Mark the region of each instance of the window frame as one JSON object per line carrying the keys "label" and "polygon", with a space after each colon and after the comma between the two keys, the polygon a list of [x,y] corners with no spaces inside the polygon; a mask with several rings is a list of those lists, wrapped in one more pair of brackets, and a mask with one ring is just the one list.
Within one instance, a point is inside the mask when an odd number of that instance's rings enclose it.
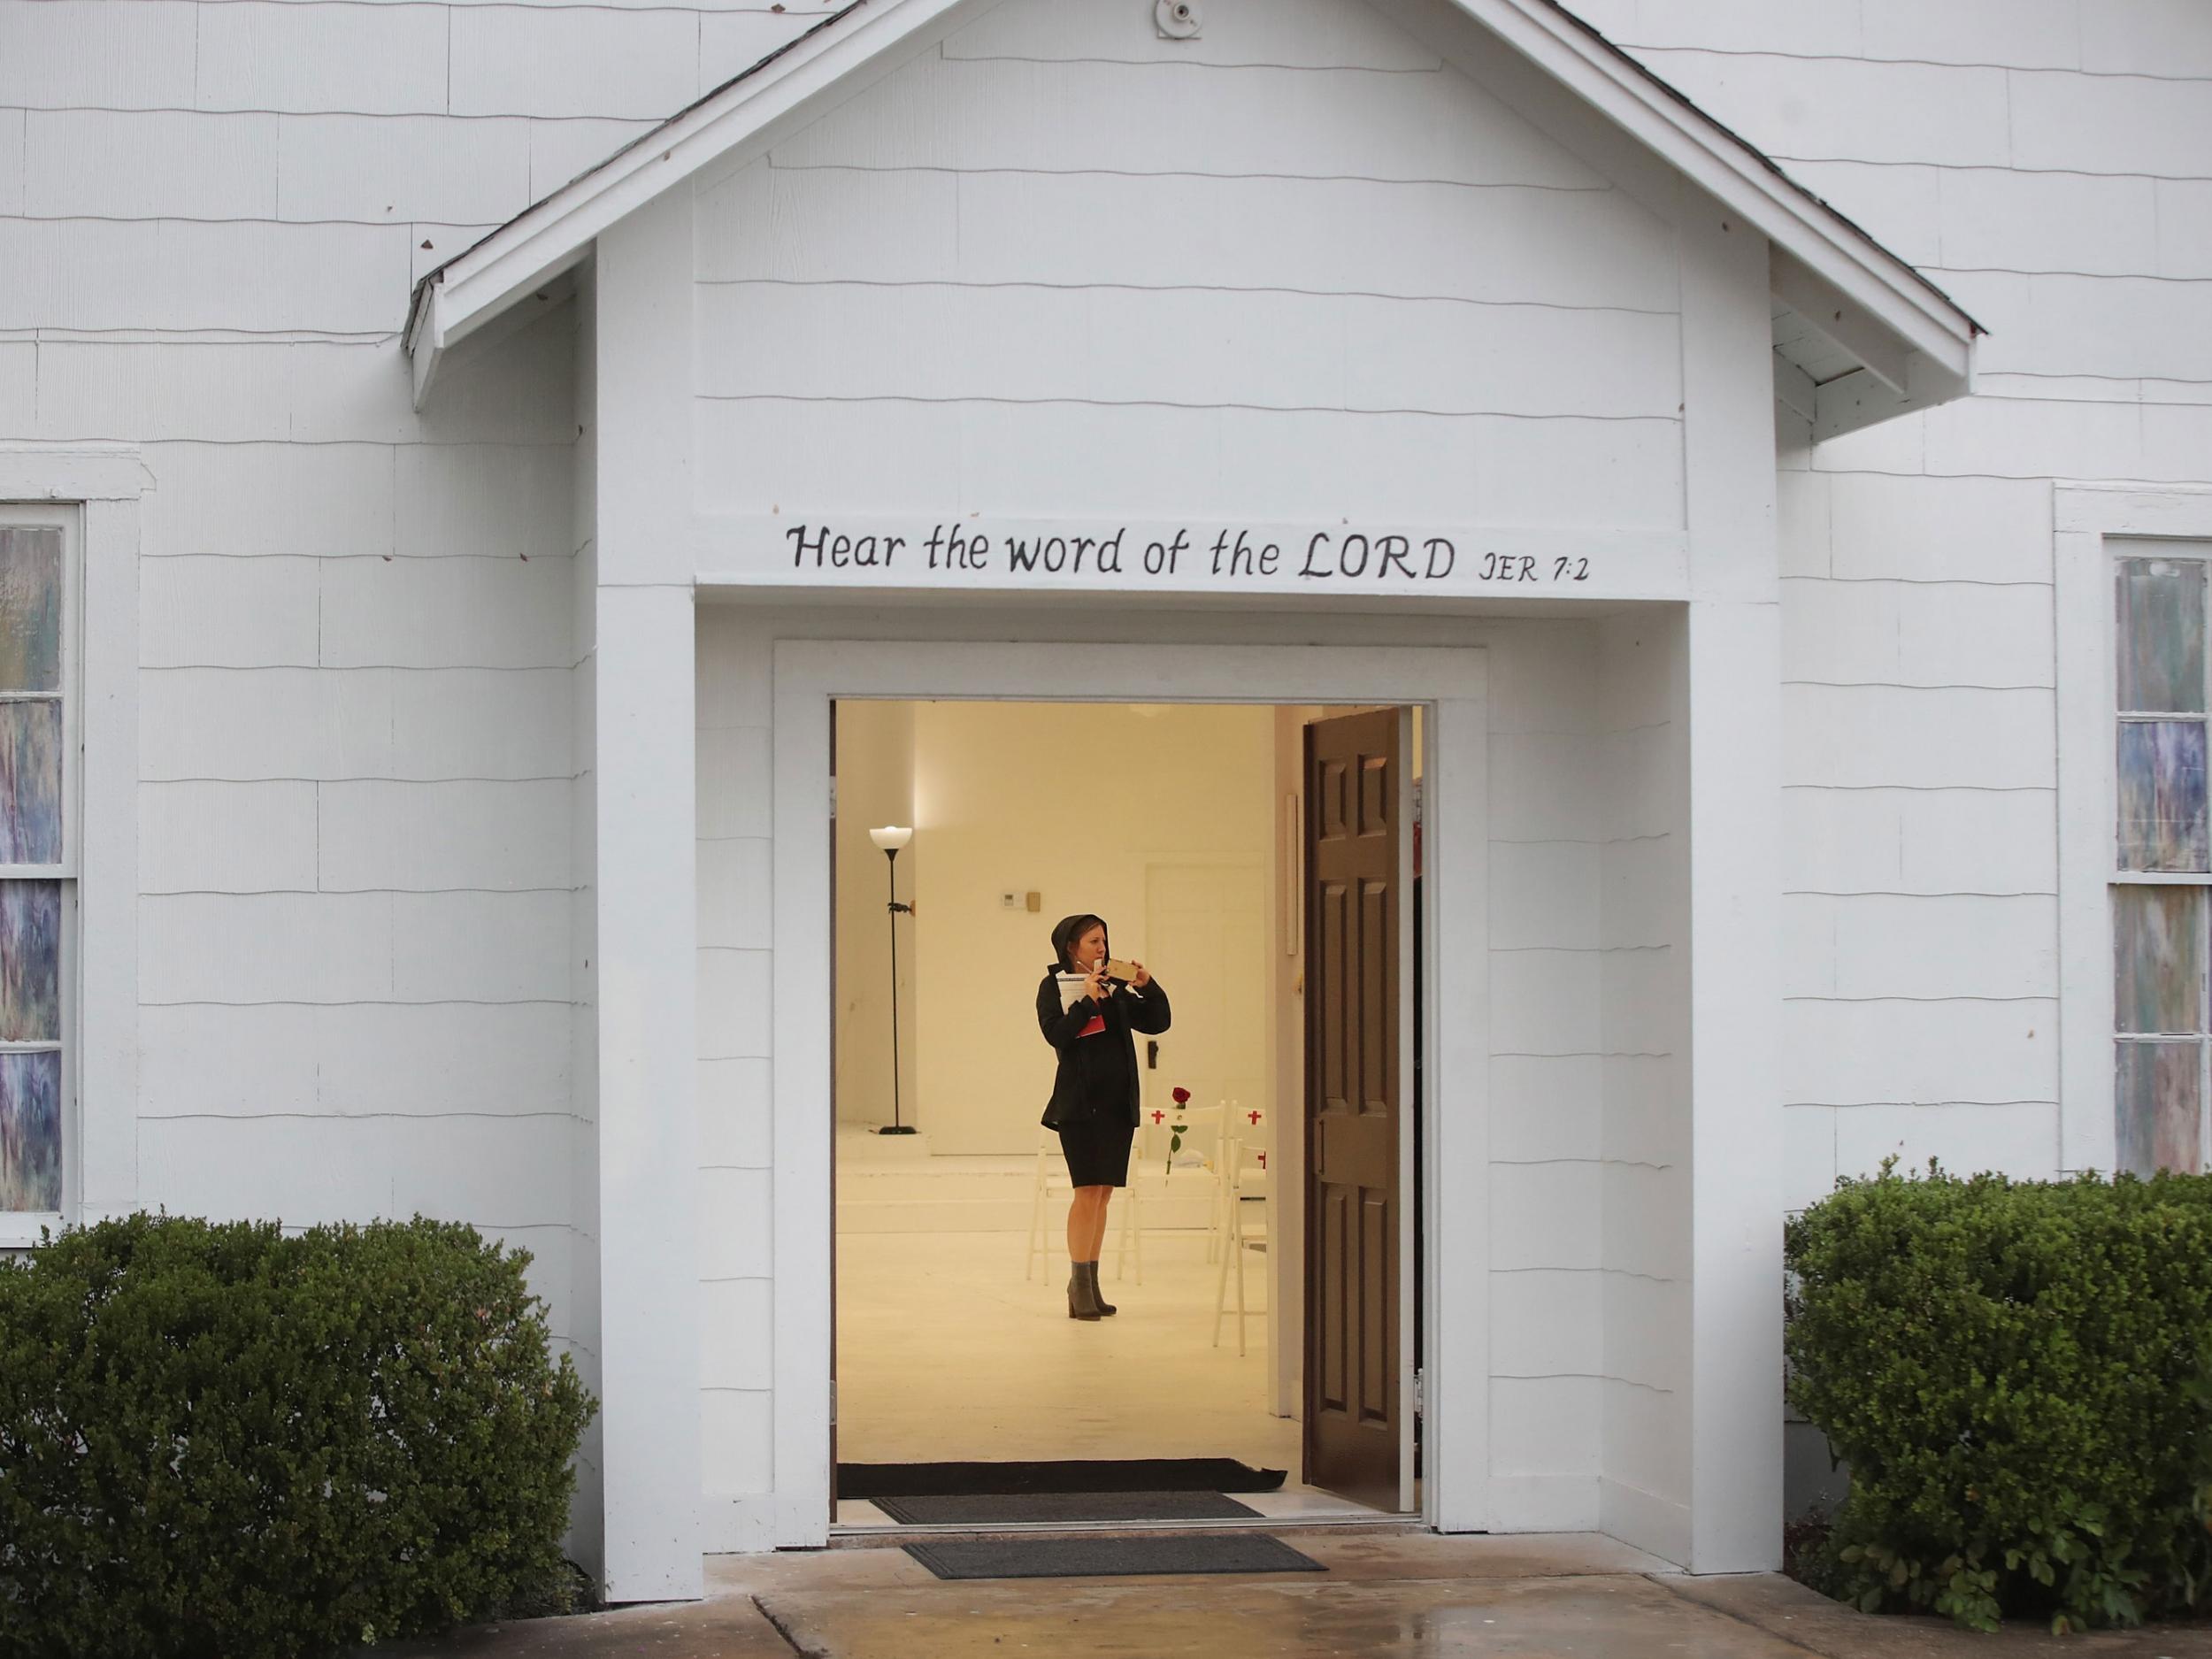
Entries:
{"label": "window frame", "polygon": [[0,1213],[0,1251],[35,1247],[55,1223],[79,1225],[138,1209],[138,902],[139,642],[142,498],[153,483],[134,445],[0,440],[0,515],[11,522],[67,520],[65,553],[73,618],[65,620],[65,649],[76,652],[64,675],[75,705],[65,713],[65,802],[67,869],[61,966],[65,1053],[62,1211]]}
{"label": "window frame", "polygon": [[[2206,733],[2208,754],[2212,754],[2212,541],[2116,536],[2102,540],[2108,572],[2108,673],[2114,750],[2108,910],[2116,985],[2112,1037],[2114,1068],[2114,1168],[2117,1168],[2118,1057],[2121,1047],[2186,1043],[2196,1050],[2199,1169],[2208,1167],[2206,1155],[2212,1152],[2212,976],[2200,977],[2196,991],[2199,1024],[2189,1032],[2130,1032],[2120,1030],[2116,983],[2119,939],[2117,895],[2130,887],[2183,887],[2212,893],[2212,857],[2202,872],[2149,871],[2127,868],[2123,862],[2119,830],[2118,733],[2123,726],[2166,722],[2197,726]],[[2124,661],[2119,647],[2118,580],[2124,564],[2139,561],[2185,562],[2201,566],[2206,576],[2202,623],[2207,632],[2199,710],[2163,711],[2126,709],[2119,697]],[[2212,963],[2212,895],[2200,903],[2194,923],[2200,968]]]}
{"label": "window frame", "polygon": [[[2057,692],[2060,1011],[2058,1042],[2061,1172],[2113,1171],[2118,1156],[2116,1060],[2121,1041],[2159,1041],[2161,1033],[2123,1033],[2118,1030],[2116,894],[2122,887],[2212,887],[2212,873],[2131,871],[2122,868],[2119,839],[2118,729],[2121,724],[2116,591],[2121,560],[2131,557],[2212,559],[2212,489],[2056,486],[2054,491],[2054,592]],[[2200,1046],[2200,1147],[2212,1156],[2212,1034],[2191,1033]]]}
{"label": "window frame", "polygon": [[[61,534],[61,616],[58,695],[62,706],[61,841],[58,860],[46,864],[0,863],[0,881],[53,882],[59,887],[58,972],[59,1034],[57,1043],[0,1041],[0,1053],[60,1051],[61,1177],[60,1206],[53,1210],[0,1210],[0,1248],[31,1241],[42,1229],[58,1229],[81,1209],[80,1071],[77,1042],[80,1003],[77,941],[82,811],[83,513],[76,505],[0,503],[0,529],[53,527]],[[0,695],[0,702],[44,701],[43,696]]]}

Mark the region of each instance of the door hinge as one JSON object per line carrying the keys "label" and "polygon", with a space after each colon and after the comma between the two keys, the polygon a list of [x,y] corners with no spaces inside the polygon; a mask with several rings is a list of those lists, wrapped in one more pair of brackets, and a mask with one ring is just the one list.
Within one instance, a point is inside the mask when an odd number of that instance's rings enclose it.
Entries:
{"label": "door hinge", "polygon": [[1425,1373],[1419,1367],[1413,1371],[1412,1395],[1413,1413],[1417,1419],[1425,1417]]}
{"label": "door hinge", "polygon": [[838,1421],[838,1385],[833,1379],[829,1390],[829,1420],[833,1428]]}
{"label": "door hinge", "polygon": [[833,820],[838,815],[838,779],[833,773],[829,779],[828,798],[829,814]]}

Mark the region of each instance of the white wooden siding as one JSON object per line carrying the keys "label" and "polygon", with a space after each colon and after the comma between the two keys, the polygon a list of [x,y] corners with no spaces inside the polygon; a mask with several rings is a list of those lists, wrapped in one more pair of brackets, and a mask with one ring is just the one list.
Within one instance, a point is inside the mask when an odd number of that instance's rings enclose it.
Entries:
{"label": "white wooden siding", "polygon": [[1041,172],[1013,168],[976,172],[791,165],[759,162],[701,190],[697,262],[701,281],[990,281],[1367,294],[1671,311],[1677,299],[1669,229],[1614,191],[1340,178]]}
{"label": "white wooden siding", "polygon": [[[503,1231],[537,1253],[532,1280],[554,1305],[556,1336],[589,1366],[596,1326],[590,1145],[572,965],[591,949],[574,891],[592,854],[575,834],[575,440],[570,354],[545,328],[478,364],[427,418],[415,414],[396,336],[414,276],[624,142],[639,123],[603,119],[650,39],[682,35],[669,84],[687,102],[703,73],[697,12],[576,12],[592,54],[502,90],[478,66],[518,62],[547,34],[531,6],[383,5],[8,0],[0,5],[0,435],[137,442],[150,472],[142,566],[141,1132],[139,1202],[302,1222],[427,1210]],[[788,35],[804,23],[757,8],[764,27]]]}
{"label": "white wooden siding", "polygon": [[[596,1333],[592,938],[589,608],[557,590],[590,592],[568,352],[521,345],[472,367],[418,418],[395,337],[411,278],[824,13],[710,1],[347,5],[322,0],[0,0],[0,434],[146,445],[142,858],[149,984],[210,999],[146,1007],[142,1201],[381,1204],[475,1148],[471,1113],[572,1111],[544,1202],[484,1223],[525,1225],[581,1359]],[[2211,481],[2212,16],[2193,0],[1582,0],[1581,12],[1962,296],[1991,328],[1979,396],[1792,455],[1781,502],[1789,732],[1785,872],[1803,946],[1791,956],[1785,1099],[1793,1202],[1892,1150],[2040,1174],[2056,1166],[2055,1005],[2035,991],[2056,858],[2050,773],[2050,480]],[[701,201],[698,276],[712,284],[939,284],[967,289],[1263,290],[1309,322],[1379,298],[1406,302],[1409,338],[1444,305],[1543,304],[1632,335],[1675,310],[1670,233],[1356,6],[1318,0],[1211,0],[1206,41],[1171,48],[1094,8],[1010,4]],[[1019,408],[882,402],[932,359],[884,360],[862,406],[760,399],[710,353],[700,442],[733,461],[703,478],[701,505],[749,511],[805,499],[859,509],[1230,515],[1679,526],[1681,444],[1649,372],[1546,382],[1502,358],[1513,413],[1430,417],[1328,410],[1101,408],[1084,387]],[[1610,1009],[1590,1050],[1496,1056],[1501,1163],[1668,1164],[1669,1057],[1615,1050],[1655,993],[1636,967],[1577,968],[1579,954],[1663,947],[1672,919],[1648,902],[1666,824],[1626,836],[1605,778],[1664,779],[1667,749],[1606,708],[1548,728],[1504,701],[1556,688],[1539,652],[1498,680],[1497,830],[1558,903],[1555,937],[1522,906],[1501,936]],[[1586,1425],[1602,1420],[1604,1478],[1664,1497],[1686,1436],[1646,1376],[1501,1377],[1493,1409],[1501,1473],[1596,1481]],[[736,915],[760,876],[766,733],[755,664],[710,675],[703,651],[699,817],[714,915]],[[384,999],[403,979],[432,1001],[239,1002],[261,979],[180,984],[191,926],[296,954],[382,908]],[[421,924],[463,933],[481,982],[550,999],[483,1002],[389,941],[423,895],[324,893],[326,873],[396,879],[380,826],[429,826],[467,800],[446,875],[475,887]],[[762,1355],[727,1341],[707,1348],[709,1460],[724,1479],[768,1466]],[[701,1061],[703,1162],[733,1173],[766,1167],[763,1058]],[[421,1140],[372,1131],[357,1187],[254,1194],[233,1177],[268,1160],[343,1161],[320,1118],[420,1110]],[[1597,1304],[1608,1355],[1632,1353],[1672,1294],[1611,1271]],[[534,885],[559,859],[539,806],[567,779],[571,895],[505,894],[504,849]],[[1156,350],[1185,324],[1149,293],[1100,307]],[[1169,364],[1214,397],[1250,396],[1261,365]],[[1580,1314],[1515,1362],[1546,1371],[1591,1354]],[[567,915],[488,943],[503,903],[542,898]],[[743,1318],[765,1281],[741,1275],[708,1286],[709,1309]],[[736,922],[702,939],[733,973],[757,937]],[[303,1130],[209,1129],[200,1115],[276,1112]],[[1626,1217],[1640,1200],[1602,1177],[1573,1191]],[[1318,351],[1268,373],[1307,392],[1326,381]],[[403,1103],[380,1077],[393,1051],[419,1060]],[[1578,1486],[1549,1486],[1560,1525],[1585,1525]],[[840,319],[888,325],[908,295]]]}
{"label": "white wooden siding", "polygon": [[1789,735],[1785,866],[1793,922],[1786,1044],[1793,1202],[1818,1195],[1837,1173],[1865,1172],[1888,1153],[2036,1176],[2058,1168],[2055,1007],[2056,910],[2051,480],[2212,481],[2212,12],[2170,0],[1953,0],[1781,7],[1667,0],[1592,0],[1586,9],[1637,55],[1927,272],[1988,326],[1978,396],[1814,449],[1784,481],[1783,564]]}
{"label": "white wooden siding", "polygon": [[[1124,517],[1133,508],[1130,478],[1146,480],[1141,505],[1160,517],[1321,521],[1361,513],[1397,521],[1680,528],[1682,495],[1679,429],[1672,420],[1423,415],[1052,403],[1017,406],[872,402],[864,408],[793,400],[707,400],[700,408],[701,442],[709,452],[744,458],[699,477],[700,505],[712,511],[765,513],[785,501],[834,502],[847,511],[991,511],[1010,516]],[[1100,453],[1118,457],[1111,470],[1095,465]],[[853,453],[869,454],[867,469],[851,466]]]}
{"label": "white wooden siding", "polygon": [[1111,7],[1009,5],[987,13],[945,41],[944,54],[950,58],[1193,64],[1234,66],[1433,71],[1441,65],[1436,55],[1363,5],[1346,5],[1340,0],[1209,0],[1202,35],[1192,42],[1163,41],[1154,29],[1133,26]]}
{"label": "white wooden siding", "polygon": [[[1679,406],[1679,345],[1673,317],[1652,313],[1346,296],[924,284],[894,288],[825,284],[720,284],[700,290],[701,391],[705,396],[1088,403],[1644,419],[1669,423]],[[1423,336],[1426,349],[1416,359],[1399,350],[1409,333]],[[1317,342],[1313,351],[1281,350],[1291,341]]]}
{"label": "white wooden siding", "polygon": [[1599,1402],[1600,1523],[1653,1546],[1683,1546],[1690,1497],[1690,1130],[1685,1045],[1686,1011],[1687,852],[1682,715],[1687,642],[1678,618],[1629,614],[1601,624],[1595,663],[1596,723],[1605,735],[1605,838],[1600,864],[1600,936],[1605,947],[1601,994],[1600,1256],[1604,1363]]}
{"label": "white wooden siding", "polygon": [[952,57],[927,56],[779,147],[778,165],[1175,173],[1256,173],[1534,185],[1569,190],[1604,188],[1600,177],[1453,72],[1412,74],[1250,68],[1226,73],[1185,63],[1141,65]]}
{"label": "white wooden siding", "polygon": [[[142,1010],[142,1117],[158,1118],[409,1114],[430,1118],[561,1112],[568,1108],[570,1075],[565,1035],[568,1010],[558,1003],[394,1003],[323,1005],[295,1002],[248,1004],[169,1004]],[[395,1056],[408,1056],[404,1087],[396,1087]]]}
{"label": "white wooden siding", "polygon": [[275,217],[286,220],[337,220],[384,225],[401,213],[418,220],[495,224],[513,216],[531,201],[532,124],[518,118],[457,121],[441,117],[380,117],[326,114],[250,118],[273,120],[280,163]]}
{"label": "white wooden siding", "polygon": [[[19,134],[20,211],[36,219],[273,220],[280,218],[279,118],[268,113],[211,116],[171,109],[134,112],[110,107],[21,111],[13,125]],[[158,157],[166,164],[150,167],[148,159]]]}

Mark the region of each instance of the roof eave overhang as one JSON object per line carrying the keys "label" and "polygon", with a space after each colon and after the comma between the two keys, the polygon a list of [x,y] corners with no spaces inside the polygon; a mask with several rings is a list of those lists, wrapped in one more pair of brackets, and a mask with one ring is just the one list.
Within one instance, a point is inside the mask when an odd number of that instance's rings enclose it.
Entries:
{"label": "roof eave overhang", "polygon": [[[1863,366],[1824,385],[1816,433],[1822,437],[1951,399],[1970,390],[1977,323],[1936,288],[1844,217],[1792,181],[1762,154],[1548,0],[1449,0],[1462,12],[1768,238],[1776,293]],[[974,0],[856,0],[767,59],[501,227],[417,285],[404,335],[419,408],[427,396],[447,350],[585,258],[602,230]]]}
{"label": "roof eave overhang", "polygon": [[[1854,338],[1838,340],[1855,355],[1867,347],[1881,363],[1876,375],[1885,377],[1915,355],[1925,360],[1924,374],[1967,386],[1970,382],[1975,336],[1981,332],[1972,318],[1901,258],[1791,180],[1757,150],[1548,0],[1452,0],[1459,7],[1565,88],[1590,104],[1660,158],[1764,234],[1776,255],[1778,273],[1801,269],[1850,308],[1841,321]],[[1778,294],[1794,306],[1799,300],[1778,288]]]}
{"label": "roof eave overhang", "polygon": [[423,407],[446,352],[513,305],[588,257],[596,237],[612,224],[886,54],[969,0],[854,0],[757,65],[543,199],[416,284],[403,338],[411,363],[416,407]]}

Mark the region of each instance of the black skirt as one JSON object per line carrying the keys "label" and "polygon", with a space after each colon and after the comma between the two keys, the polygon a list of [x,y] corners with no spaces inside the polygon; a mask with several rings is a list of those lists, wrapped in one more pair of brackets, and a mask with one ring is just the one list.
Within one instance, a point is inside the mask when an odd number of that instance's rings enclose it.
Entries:
{"label": "black skirt", "polygon": [[1057,1131],[1073,1185],[1079,1187],[1099,1186],[1125,1187],[1135,1125],[1125,1122],[1085,1122],[1062,1125]]}

